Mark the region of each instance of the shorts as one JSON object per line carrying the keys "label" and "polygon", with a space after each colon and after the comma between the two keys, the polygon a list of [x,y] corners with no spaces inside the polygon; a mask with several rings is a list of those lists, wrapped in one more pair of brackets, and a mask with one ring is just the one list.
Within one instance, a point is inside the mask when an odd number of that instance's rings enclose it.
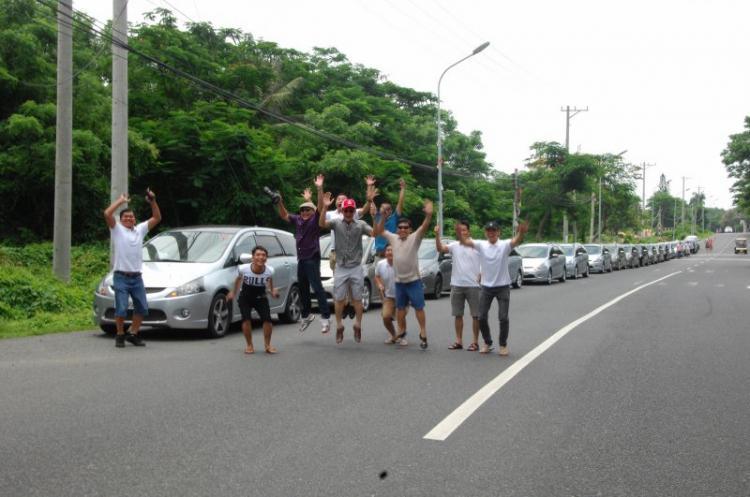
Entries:
{"label": "shorts", "polygon": [[238,304],[240,309],[243,321],[247,321],[251,320],[252,315],[252,311],[254,308],[260,318],[264,322],[270,322],[272,321],[269,302],[266,296],[245,295],[244,293],[240,293],[238,300]]}
{"label": "shorts", "polygon": [[336,262],[336,251],[332,249],[329,253],[329,265],[331,270],[335,272]]}
{"label": "shorts", "polygon": [[349,268],[345,268],[337,266],[334,271],[334,301],[343,301],[346,299],[347,285],[351,288],[351,298],[355,301],[361,301],[363,292],[364,276],[363,266],[359,265]]}
{"label": "shorts", "polygon": [[113,286],[115,294],[115,317],[126,317],[128,314],[129,300],[132,299],[133,305],[133,315],[139,315],[144,316],[148,314],[148,308],[145,287],[141,276],[129,277],[115,272],[113,279]]}
{"label": "shorts", "polygon": [[470,315],[475,318],[479,316],[479,303],[481,290],[480,287],[465,287],[453,286],[451,290],[450,298],[451,302],[452,316],[457,317],[461,317],[464,315],[465,303],[466,301],[469,305]]}
{"label": "shorts", "polygon": [[[383,319],[393,320],[396,315],[396,302],[395,298],[385,297],[382,302],[381,308],[381,312]],[[408,313],[408,307],[405,308],[406,312]]]}
{"label": "shorts", "polygon": [[410,303],[415,310],[422,310],[425,306],[424,293],[421,280],[417,280],[407,283],[402,283],[396,282],[396,304],[398,309],[403,309]]}

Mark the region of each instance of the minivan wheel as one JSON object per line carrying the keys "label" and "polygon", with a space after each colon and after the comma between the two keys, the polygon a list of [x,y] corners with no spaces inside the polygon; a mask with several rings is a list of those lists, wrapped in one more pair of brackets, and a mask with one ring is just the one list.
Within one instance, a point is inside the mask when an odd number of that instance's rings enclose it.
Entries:
{"label": "minivan wheel", "polygon": [[579,277],[579,272],[578,267],[576,264],[574,272],[573,279],[578,279]]}
{"label": "minivan wheel", "polygon": [[522,288],[523,284],[523,271],[519,270],[516,277],[514,282],[513,283],[513,287],[517,289],[518,289]]}
{"label": "minivan wheel", "polygon": [[369,281],[365,281],[363,286],[362,301],[363,312],[367,312],[370,307],[371,303],[371,286]]}
{"label": "minivan wheel", "polygon": [[287,298],[287,302],[285,310],[283,313],[278,313],[279,320],[285,323],[293,323],[299,321],[301,314],[301,301],[299,291],[296,285],[291,287]]}
{"label": "minivan wheel", "polygon": [[437,299],[441,298],[442,292],[442,279],[441,275],[437,275],[436,278],[434,286],[433,295],[433,299]]}
{"label": "minivan wheel", "polygon": [[567,270],[564,268],[562,272],[560,279],[559,277],[559,282],[564,283],[567,281]]}
{"label": "minivan wheel", "polygon": [[209,310],[208,319],[207,333],[210,338],[221,338],[225,336],[231,323],[230,312],[230,306],[227,302],[225,293],[218,293],[212,300]]}

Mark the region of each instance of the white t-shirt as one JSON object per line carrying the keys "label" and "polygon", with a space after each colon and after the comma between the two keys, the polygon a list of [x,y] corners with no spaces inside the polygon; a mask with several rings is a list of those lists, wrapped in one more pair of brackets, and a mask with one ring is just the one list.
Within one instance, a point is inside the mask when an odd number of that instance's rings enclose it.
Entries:
{"label": "white t-shirt", "polygon": [[462,245],[458,242],[453,242],[448,245],[449,252],[452,256],[452,263],[451,286],[458,287],[467,287],[476,288],[480,286],[478,282],[478,275],[480,271],[480,257],[479,253],[476,249]]}
{"label": "white t-shirt", "polygon": [[124,228],[119,222],[111,230],[111,237],[114,249],[114,270],[128,272],[141,272],[143,259],[142,255],[143,241],[149,230],[147,220],[135,226],[132,230]]}
{"label": "white t-shirt", "polygon": [[273,277],[275,271],[274,268],[267,264],[265,266],[264,272],[259,274],[254,272],[252,269],[252,263],[238,265],[238,270],[243,282],[241,292],[251,296],[260,296],[265,295],[266,290],[269,279]]}
{"label": "white t-shirt", "polygon": [[511,251],[510,240],[498,240],[494,245],[485,240],[478,241],[474,240],[474,246],[480,256],[480,266],[482,274],[481,286],[490,287],[506,286],[511,284],[508,268],[508,258]]}
{"label": "white t-shirt", "polygon": [[382,279],[385,289],[385,296],[389,298],[395,298],[395,277],[393,267],[388,263],[387,259],[380,260],[376,267],[375,274]]}

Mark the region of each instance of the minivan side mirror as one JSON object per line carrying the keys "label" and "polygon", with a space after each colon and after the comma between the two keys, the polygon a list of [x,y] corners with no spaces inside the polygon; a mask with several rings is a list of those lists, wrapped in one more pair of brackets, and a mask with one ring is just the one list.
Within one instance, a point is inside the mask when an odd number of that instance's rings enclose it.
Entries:
{"label": "minivan side mirror", "polygon": [[244,253],[239,256],[239,263],[243,264],[247,264],[252,262],[252,255],[247,253]]}

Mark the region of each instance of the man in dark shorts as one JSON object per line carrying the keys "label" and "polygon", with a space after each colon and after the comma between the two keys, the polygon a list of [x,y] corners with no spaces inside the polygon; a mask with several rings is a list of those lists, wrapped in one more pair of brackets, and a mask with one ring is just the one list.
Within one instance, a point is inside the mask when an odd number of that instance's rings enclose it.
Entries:
{"label": "man in dark shorts", "polygon": [[276,354],[278,350],[270,345],[273,325],[266,291],[267,286],[274,298],[279,298],[279,292],[273,286],[273,280],[274,268],[266,264],[268,252],[263,246],[256,246],[252,253],[252,263],[238,265],[239,274],[235,282],[234,290],[228,293],[226,299],[230,303],[242,282],[242,288],[238,298],[238,303],[242,317],[242,328],[247,344],[245,354],[254,354],[251,333],[251,318],[253,309],[257,312],[263,323],[263,329],[265,349],[268,354]]}

